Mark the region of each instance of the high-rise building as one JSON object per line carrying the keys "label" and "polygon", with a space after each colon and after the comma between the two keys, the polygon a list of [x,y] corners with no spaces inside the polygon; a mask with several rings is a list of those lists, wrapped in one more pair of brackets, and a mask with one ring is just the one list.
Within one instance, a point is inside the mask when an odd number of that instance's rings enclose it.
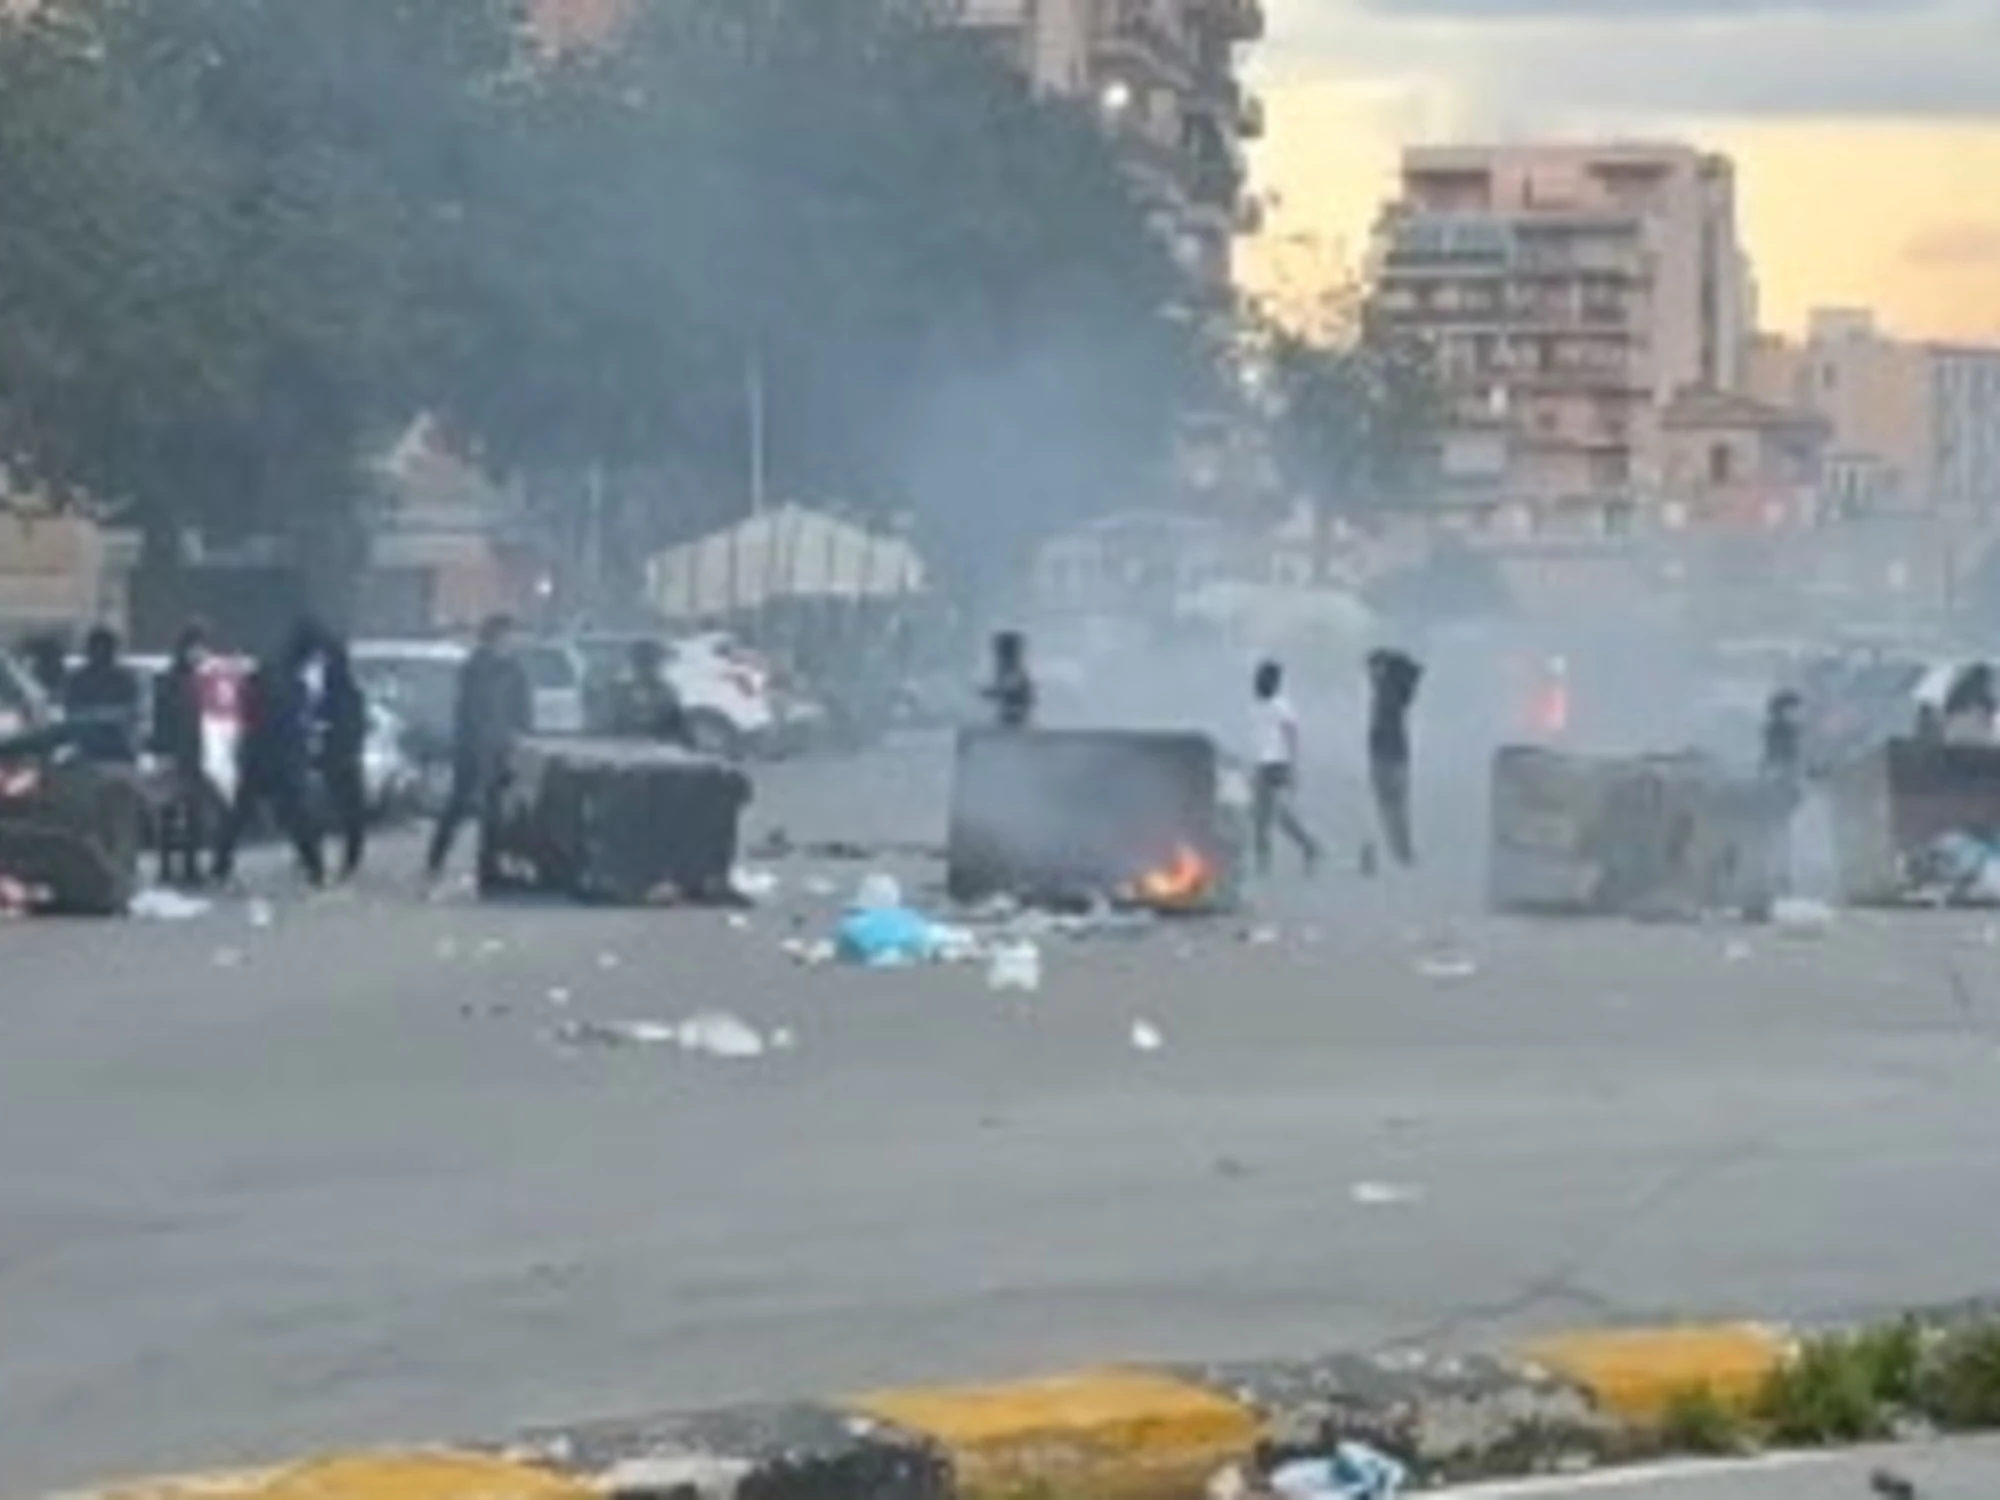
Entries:
{"label": "high-rise building", "polygon": [[1040,90],[1087,100],[1111,132],[1142,200],[1185,264],[1219,289],[1231,281],[1234,238],[1253,225],[1243,145],[1264,131],[1263,105],[1242,86],[1238,70],[1239,48],[1262,37],[1264,22],[1262,0],[950,0],[961,23],[989,33]]}
{"label": "high-rise building", "polygon": [[1451,409],[1441,455],[1446,499],[1487,508],[1509,507],[1537,521],[1564,510],[1614,523],[1659,498],[1663,481],[1663,416],[1682,391],[1737,392],[1743,385],[1742,353],[1754,322],[1753,285],[1738,231],[1734,169],[1729,160],[1680,143],[1413,147],[1403,159],[1400,193],[1380,217],[1369,314],[1391,333],[1415,336],[1430,348]]}
{"label": "high-rise building", "polygon": [[1750,388],[1762,399],[1816,414],[1827,423],[1832,435],[1825,482],[1830,510],[1847,515],[1937,511],[1980,516],[2000,515],[2000,347],[1901,340],[1884,332],[1866,309],[1832,309],[1813,312],[1804,340],[1759,335],[1749,347]]}

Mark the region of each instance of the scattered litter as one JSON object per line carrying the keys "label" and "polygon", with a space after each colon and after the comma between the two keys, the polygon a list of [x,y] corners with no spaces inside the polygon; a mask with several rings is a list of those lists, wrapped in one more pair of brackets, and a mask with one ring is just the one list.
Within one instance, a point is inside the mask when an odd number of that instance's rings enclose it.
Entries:
{"label": "scattered litter", "polygon": [[795,1032],[789,1028],[778,1028],[771,1033],[769,1039],[771,1050],[779,1052],[788,1052],[797,1049],[797,1037]]}
{"label": "scattered litter", "polygon": [[987,974],[988,987],[997,992],[1035,993],[1041,989],[1043,974],[1041,949],[1029,940],[1015,940],[997,945],[990,951]]}
{"label": "scattered litter", "polygon": [[725,1012],[710,1012],[691,1018],[678,1027],[678,1041],[683,1050],[731,1060],[745,1060],[763,1056],[769,1048],[764,1037],[754,1028],[740,1018]]}
{"label": "scattered litter", "polygon": [[1350,1191],[1351,1200],[1359,1206],[1374,1207],[1408,1206],[1424,1201],[1425,1193],[1421,1187],[1410,1184],[1365,1181],[1354,1184]]}
{"label": "scattered litter", "polygon": [[1465,954],[1433,954],[1420,959],[1417,964],[1417,972],[1424,978],[1440,982],[1457,982],[1476,977],[1480,970],[1476,960]]}
{"label": "scattered litter", "polygon": [[741,895],[753,901],[768,901],[779,892],[780,879],[774,872],[750,867],[740,867],[734,873],[732,879],[733,888]]}
{"label": "scattered litter", "polygon": [[861,911],[899,909],[905,906],[902,884],[895,876],[882,872],[873,872],[863,878],[858,885],[851,903],[853,909]]}
{"label": "scattered litter", "polygon": [[1268,1477],[1269,1491],[1283,1500],[1397,1500],[1409,1476],[1403,1464],[1365,1443],[1345,1440],[1336,1444],[1333,1453],[1326,1458],[1294,1460],[1280,1465]]}
{"label": "scattered litter", "polygon": [[643,1046],[671,1045],[679,1039],[677,1029],[664,1023],[650,1022],[607,1022],[591,1020],[569,1020],[555,1028],[550,1037],[559,1045],[570,1048],[625,1048]]}
{"label": "scattered litter", "polygon": [[1280,931],[1274,926],[1265,925],[1245,929],[1240,935],[1240,940],[1250,946],[1273,946],[1280,941]]}
{"label": "scattered litter", "polygon": [[260,898],[249,902],[246,907],[246,917],[250,927],[261,930],[271,928],[275,922],[275,912],[271,902]]}
{"label": "scattered litter", "polygon": [[1723,954],[1725,962],[1732,964],[1741,964],[1754,958],[1754,948],[1746,939],[1731,939],[1724,947]]}
{"label": "scattered litter", "polygon": [[741,931],[750,931],[753,925],[751,918],[746,914],[737,912],[729,915],[726,920],[727,924],[732,930]]}
{"label": "scattered litter", "polygon": [[1836,921],[1834,909],[1825,902],[1803,897],[1786,897],[1774,903],[1771,912],[1772,925],[1782,934],[1796,938],[1823,938],[1832,932]]}
{"label": "scattered litter", "polygon": [[[899,903],[877,904],[871,899],[862,899],[845,915],[836,931],[835,940],[838,956],[849,963],[878,968],[904,967],[933,960],[939,948],[939,928],[924,915]],[[863,898],[878,898],[892,893],[900,899],[900,886],[883,876],[884,885],[870,892],[864,888]]]}
{"label": "scattered litter", "polygon": [[1163,1050],[1165,1043],[1164,1035],[1156,1025],[1143,1020],[1133,1022],[1131,1030],[1131,1041],[1135,1050],[1145,1053],[1154,1053]]}
{"label": "scattered litter", "polygon": [[553,987],[547,993],[546,999],[550,1005],[559,1008],[569,1008],[573,1002],[572,992],[566,987]]}
{"label": "scattered litter", "polygon": [[781,945],[781,950],[796,963],[806,967],[820,967],[833,963],[839,954],[834,941],[826,939],[810,940],[791,938]]}
{"label": "scattered litter", "polygon": [[497,938],[488,938],[481,941],[477,946],[476,953],[478,957],[483,959],[495,957],[505,952],[507,945],[504,940]]}
{"label": "scattered litter", "polygon": [[133,897],[129,906],[129,914],[136,919],[165,922],[179,922],[197,919],[212,911],[212,902],[167,888],[155,887],[141,891]]}
{"label": "scattered litter", "polygon": [[622,959],[619,954],[607,951],[599,954],[596,959],[598,970],[607,972],[614,971],[622,967]]}

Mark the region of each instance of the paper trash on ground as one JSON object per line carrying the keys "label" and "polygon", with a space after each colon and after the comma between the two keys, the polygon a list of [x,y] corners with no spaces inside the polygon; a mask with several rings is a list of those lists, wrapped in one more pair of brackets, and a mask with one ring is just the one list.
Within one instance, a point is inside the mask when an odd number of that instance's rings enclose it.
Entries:
{"label": "paper trash on ground", "polygon": [[212,911],[212,902],[164,887],[153,887],[139,892],[131,899],[128,912],[135,919],[164,922],[179,922],[197,919]]}

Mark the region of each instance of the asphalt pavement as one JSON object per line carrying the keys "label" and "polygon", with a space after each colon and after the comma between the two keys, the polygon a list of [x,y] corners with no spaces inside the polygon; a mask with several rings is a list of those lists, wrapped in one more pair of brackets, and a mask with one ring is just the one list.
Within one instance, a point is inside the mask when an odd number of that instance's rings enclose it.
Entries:
{"label": "asphalt pavement", "polygon": [[2000,1444],[1983,1440],[1835,1454],[1785,1455],[1749,1463],[1678,1465],[1655,1471],[1616,1472],[1454,1491],[1438,1500],[1684,1500],[1985,1500],[2000,1492]]}
{"label": "asphalt pavement", "polygon": [[[781,900],[741,921],[713,912],[615,912],[418,900],[411,841],[385,843],[362,890],[306,902],[272,869],[259,892],[182,923],[15,922],[0,933],[0,1494],[20,1494],[117,1472],[227,1463],[338,1442],[485,1434],[528,1422],[1141,1357],[1266,1356],[1427,1340],[1475,1343],[1532,1327],[1699,1316],[1831,1317],[1990,1290],[2000,1226],[2000,1154],[1990,1149],[2000,1061],[2000,926],[1977,916],[1849,916],[1820,940],[1716,929],[1489,921],[1478,914],[1465,859],[1415,879],[1281,881],[1256,915],[1048,946],[1039,995],[993,994],[976,968],[885,974],[796,967],[783,944],[819,935],[868,860],[801,857],[773,863]],[[812,840],[923,840],[942,822],[944,762],[923,745],[768,774],[755,819]],[[746,1062],[652,1047],[564,1047],[551,1034],[575,1018],[671,1022],[718,1009],[796,1044]],[[938,868],[906,852],[890,860],[920,893]]]}

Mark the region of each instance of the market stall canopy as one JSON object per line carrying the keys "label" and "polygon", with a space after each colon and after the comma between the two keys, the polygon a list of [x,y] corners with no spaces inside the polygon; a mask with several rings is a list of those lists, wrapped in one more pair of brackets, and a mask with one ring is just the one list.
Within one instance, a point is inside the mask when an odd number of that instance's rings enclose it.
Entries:
{"label": "market stall canopy", "polygon": [[728,529],[655,555],[648,564],[648,595],[662,617],[681,620],[720,617],[782,601],[890,600],[922,592],[926,584],[922,561],[912,544],[900,537],[879,535],[844,519],[796,505],[784,505]]}

